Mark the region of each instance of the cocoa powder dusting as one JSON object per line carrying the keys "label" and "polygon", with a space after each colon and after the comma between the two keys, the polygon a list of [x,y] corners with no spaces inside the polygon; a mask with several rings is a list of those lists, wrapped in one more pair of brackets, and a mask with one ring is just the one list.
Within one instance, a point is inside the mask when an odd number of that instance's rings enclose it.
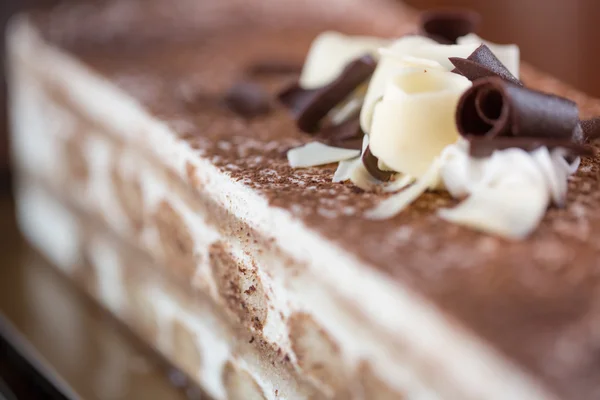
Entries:
{"label": "cocoa powder dusting", "polygon": [[[305,28],[258,28],[254,26],[188,40],[149,46],[103,45],[98,49],[79,45],[71,47],[81,60],[118,85],[141,103],[156,117],[163,120],[202,157],[207,158],[233,180],[244,183],[266,197],[274,207],[284,208],[312,229],[393,279],[399,281],[424,295],[456,321],[475,333],[562,396],[569,398],[592,399],[600,392],[600,307],[600,242],[600,158],[584,159],[578,173],[570,179],[567,206],[562,209],[551,208],[534,234],[523,242],[510,242],[444,222],[435,216],[435,210],[455,203],[446,193],[427,193],[397,217],[383,221],[366,220],[361,214],[383,196],[361,191],[349,184],[333,184],[331,178],[336,166],[293,170],[287,165],[285,150],[312,140],[297,130],[288,114],[280,108],[260,119],[247,121],[217,107],[200,107],[192,111],[181,102],[173,88],[187,85],[204,88],[213,93],[223,93],[259,55],[276,55],[279,59],[302,60],[315,34],[334,26],[305,18]],[[583,119],[600,114],[600,102],[536,71],[524,64],[521,75],[525,84],[572,99],[579,104]],[[285,76],[271,76],[261,81],[272,95],[289,83]],[[368,33],[373,24],[364,19],[364,26],[353,22],[347,30],[356,33]],[[414,30],[415,26],[404,23],[393,34]],[[407,21],[406,16],[399,15],[398,20]]]}

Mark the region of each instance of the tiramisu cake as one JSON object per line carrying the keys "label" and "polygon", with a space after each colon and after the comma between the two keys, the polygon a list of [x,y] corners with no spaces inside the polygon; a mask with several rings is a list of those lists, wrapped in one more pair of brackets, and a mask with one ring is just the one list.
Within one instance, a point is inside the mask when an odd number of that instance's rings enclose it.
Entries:
{"label": "tiramisu cake", "polygon": [[476,36],[477,14],[447,10],[421,15],[393,0],[318,0],[204,1],[116,0],[67,5],[15,18],[8,32],[13,157],[17,173],[18,218],[25,237],[75,282],[214,399],[521,399],[600,399],[600,195],[596,151],[592,141],[599,134],[600,103],[520,62],[518,46],[492,44]]}

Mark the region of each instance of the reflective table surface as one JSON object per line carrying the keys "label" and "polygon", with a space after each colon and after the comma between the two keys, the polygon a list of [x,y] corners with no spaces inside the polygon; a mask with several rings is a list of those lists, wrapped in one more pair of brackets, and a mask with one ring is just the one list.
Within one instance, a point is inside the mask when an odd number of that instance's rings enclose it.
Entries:
{"label": "reflective table surface", "polygon": [[181,381],[176,373],[170,372],[167,365],[81,292],[72,286],[68,280],[25,244],[18,234],[13,216],[13,206],[8,196],[0,196],[0,398],[14,395],[18,398],[73,398],[107,400],[130,399],[171,399],[176,400],[189,398],[184,389],[178,389],[174,383]]}

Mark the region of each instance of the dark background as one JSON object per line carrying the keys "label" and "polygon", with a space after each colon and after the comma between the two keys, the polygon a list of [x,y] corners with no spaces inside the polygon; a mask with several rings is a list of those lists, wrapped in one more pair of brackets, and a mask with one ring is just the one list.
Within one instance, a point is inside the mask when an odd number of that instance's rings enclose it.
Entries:
{"label": "dark background", "polygon": [[[600,97],[600,4],[600,0],[405,0],[405,2],[417,8],[452,7],[467,7],[479,11],[483,16],[483,22],[479,34],[488,40],[502,43],[517,43],[521,49],[522,59],[592,95]],[[0,93],[0,180],[6,188],[7,165],[6,120],[6,99],[3,78],[4,57],[3,55],[4,41],[2,41],[2,61],[0,69],[3,84]],[[28,7],[56,3],[56,0],[0,0],[0,24],[3,30],[8,17],[17,10]],[[365,0],[365,4],[369,4],[369,0]]]}

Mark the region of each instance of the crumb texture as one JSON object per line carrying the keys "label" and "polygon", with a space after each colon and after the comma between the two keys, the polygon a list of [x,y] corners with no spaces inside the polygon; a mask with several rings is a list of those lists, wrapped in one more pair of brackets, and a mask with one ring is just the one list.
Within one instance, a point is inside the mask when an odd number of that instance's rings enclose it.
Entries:
{"label": "crumb texture", "polygon": [[250,267],[243,265],[232,258],[226,246],[220,243],[214,243],[209,251],[210,257],[210,263],[221,299],[230,311],[234,313],[240,320],[250,326],[257,331],[262,331],[269,312],[268,299],[255,266]]}

